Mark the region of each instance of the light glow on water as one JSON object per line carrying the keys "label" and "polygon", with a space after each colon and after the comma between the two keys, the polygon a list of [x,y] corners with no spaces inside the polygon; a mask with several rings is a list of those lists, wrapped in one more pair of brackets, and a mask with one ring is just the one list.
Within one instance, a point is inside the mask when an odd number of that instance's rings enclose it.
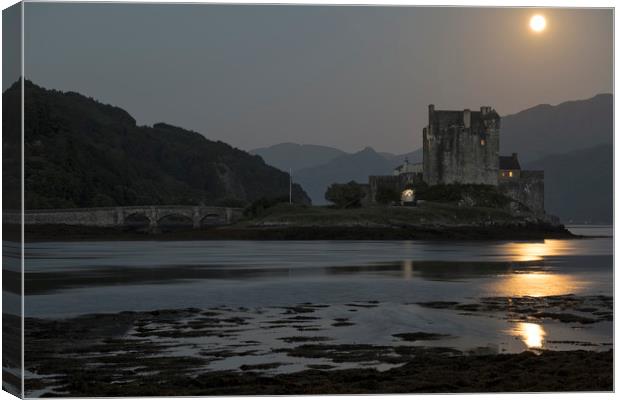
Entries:
{"label": "light glow on water", "polygon": [[557,255],[571,253],[571,242],[564,240],[546,240],[542,242],[516,242],[508,243],[504,245],[506,253],[515,261],[525,262],[530,261],[539,261],[544,259],[544,257],[557,256]]}
{"label": "light glow on water", "polygon": [[544,342],[546,333],[542,326],[535,323],[531,323],[521,322],[516,324],[512,332],[512,334],[519,337],[528,348],[533,349],[539,349],[544,347]]}
{"label": "light glow on water", "polygon": [[509,296],[529,296],[533,297],[552,296],[581,292],[586,284],[583,280],[578,280],[572,275],[554,273],[537,271],[508,274],[501,279],[492,283],[491,291]]}
{"label": "light glow on water", "polygon": [[412,279],[413,273],[413,262],[409,260],[405,260],[407,261],[403,261],[402,266],[403,275],[403,279],[408,280]]}

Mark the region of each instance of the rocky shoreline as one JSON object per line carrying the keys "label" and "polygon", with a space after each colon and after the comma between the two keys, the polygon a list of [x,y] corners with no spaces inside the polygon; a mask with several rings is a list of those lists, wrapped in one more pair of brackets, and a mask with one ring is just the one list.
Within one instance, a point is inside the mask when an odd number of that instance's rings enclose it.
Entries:
{"label": "rocky shoreline", "polygon": [[[613,343],[548,340],[546,347],[511,353],[499,348],[460,349],[450,345],[461,333],[411,331],[387,332],[388,339],[382,342],[368,343],[351,338],[350,334],[363,328],[357,314],[383,309],[379,301],[358,301],[340,305],[302,303],[296,305],[253,309],[221,306],[204,309],[195,308],[83,315],[62,319],[25,318],[26,355],[26,390],[30,397],[54,397],[58,396],[235,395],[394,393],[414,393],[578,391],[613,391]],[[416,304],[424,308],[450,310],[465,315],[475,314],[487,318],[536,323],[552,321],[579,329],[613,321],[611,296],[564,296],[483,298],[473,304],[443,301]],[[4,321],[10,323],[11,316],[4,315]]]}
{"label": "rocky shoreline", "polygon": [[[108,373],[85,371],[73,375],[70,380],[62,382],[62,388],[72,396],[82,397],[143,396],[195,396],[336,394],[428,393],[511,392],[532,392],[613,391],[613,351],[599,353],[583,351],[555,352],[550,351],[537,355],[531,352],[510,355],[450,356],[431,352],[418,352],[416,361],[385,371],[364,368],[333,371],[311,370],[289,374],[266,376],[253,371],[241,372],[212,372],[191,376],[170,372],[160,373],[142,378],[139,383],[135,382],[119,381],[117,377]],[[47,391],[41,397],[65,396]]]}

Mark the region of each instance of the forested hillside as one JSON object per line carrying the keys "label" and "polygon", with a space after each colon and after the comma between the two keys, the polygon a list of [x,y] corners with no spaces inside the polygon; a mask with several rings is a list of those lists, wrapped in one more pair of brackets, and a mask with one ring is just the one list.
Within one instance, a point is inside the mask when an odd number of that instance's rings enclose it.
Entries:
{"label": "forested hillside", "polygon": [[[48,90],[25,81],[25,177],[26,209],[153,204],[218,204],[240,205],[264,197],[289,196],[289,174],[268,165],[258,156],[251,155],[220,141],[212,141],[197,133],[162,123],[152,126],[138,126],[129,113],[117,107],[106,105],[77,93]],[[294,201],[308,203],[309,199],[301,187],[296,184],[293,189]],[[6,100],[18,96],[19,86],[15,84],[2,95]],[[19,131],[19,124],[13,121],[4,130]],[[15,102],[5,102],[5,112],[11,112]]]}

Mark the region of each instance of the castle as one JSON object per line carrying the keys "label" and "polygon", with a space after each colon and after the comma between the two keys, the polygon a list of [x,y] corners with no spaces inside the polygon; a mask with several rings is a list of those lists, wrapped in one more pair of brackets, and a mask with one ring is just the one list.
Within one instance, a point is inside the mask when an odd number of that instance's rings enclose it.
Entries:
{"label": "castle", "polygon": [[402,166],[397,167],[392,176],[369,176],[369,201],[375,203],[377,191],[383,186],[401,192],[423,182],[430,185],[459,183],[464,184],[483,184],[497,186],[503,193],[526,206],[534,213],[544,214],[544,171],[532,171],[522,170],[516,152],[509,156],[499,156],[501,118],[492,107],[483,106],[478,112],[467,109],[461,111],[435,110],[434,104],[428,107],[428,124],[423,130],[423,163],[409,164],[407,160]]}

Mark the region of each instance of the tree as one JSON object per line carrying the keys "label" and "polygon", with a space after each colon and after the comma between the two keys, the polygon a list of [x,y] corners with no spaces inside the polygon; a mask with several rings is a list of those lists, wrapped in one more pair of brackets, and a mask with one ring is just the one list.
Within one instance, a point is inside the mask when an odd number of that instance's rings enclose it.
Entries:
{"label": "tree", "polygon": [[365,196],[365,192],[362,186],[354,181],[350,181],[349,183],[343,184],[335,183],[329,186],[325,194],[325,199],[333,203],[340,208],[351,208],[360,207],[362,198]]}
{"label": "tree", "polygon": [[266,210],[275,206],[282,203],[288,203],[288,197],[281,196],[279,197],[264,197],[257,200],[253,202],[245,208],[243,212],[244,216],[252,218],[261,216]]}
{"label": "tree", "polygon": [[377,191],[375,198],[376,202],[383,204],[389,204],[393,202],[398,202],[400,199],[400,193],[396,190],[387,186],[380,186]]}

